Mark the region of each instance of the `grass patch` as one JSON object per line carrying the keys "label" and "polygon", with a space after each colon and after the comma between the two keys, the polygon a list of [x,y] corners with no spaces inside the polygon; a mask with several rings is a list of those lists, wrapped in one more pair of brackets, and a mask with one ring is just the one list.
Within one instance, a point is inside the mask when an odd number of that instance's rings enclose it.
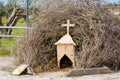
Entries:
{"label": "grass patch", "polygon": [[15,40],[14,38],[2,38],[1,41],[1,47],[7,47],[5,46],[10,47],[14,44]]}
{"label": "grass patch", "polygon": [[26,29],[13,29],[12,34],[13,35],[23,35],[26,31]]}
{"label": "grass patch", "polygon": [[[3,38],[1,39],[0,40],[0,56],[7,56],[8,55],[9,56],[13,46],[14,46],[14,42],[15,43],[17,38]],[[23,35],[26,31],[26,29],[13,29],[12,31],[12,35],[19,35],[17,36]],[[23,18],[22,18],[19,20],[18,21],[16,25],[17,26],[24,26],[24,28],[26,24]],[[3,24],[5,25],[7,22],[7,20],[4,16],[2,19]]]}
{"label": "grass patch", "polygon": [[13,44],[14,46],[14,42],[17,41],[13,38],[2,38],[0,41],[0,56],[7,56],[8,55],[9,57]]}
{"label": "grass patch", "polygon": [[0,56],[5,56],[10,55],[10,52],[12,51],[8,50],[4,49],[6,50],[0,50]]}
{"label": "grass patch", "polygon": [[16,25],[17,26],[26,26],[25,20],[22,18],[20,19],[19,19]]}

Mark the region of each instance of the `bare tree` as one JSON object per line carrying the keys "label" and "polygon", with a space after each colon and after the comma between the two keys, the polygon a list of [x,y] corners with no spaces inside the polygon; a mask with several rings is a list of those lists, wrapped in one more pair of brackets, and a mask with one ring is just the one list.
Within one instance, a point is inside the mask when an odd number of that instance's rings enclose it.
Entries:
{"label": "bare tree", "polygon": [[[12,13],[9,18],[7,23],[6,26],[14,27],[17,23],[17,21],[21,18],[23,18],[25,21],[26,15],[25,14],[25,10],[21,8],[16,7],[16,9],[15,7]],[[11,35],[12,31],[12,29],[6,29],[7,31],[7,35]]]}

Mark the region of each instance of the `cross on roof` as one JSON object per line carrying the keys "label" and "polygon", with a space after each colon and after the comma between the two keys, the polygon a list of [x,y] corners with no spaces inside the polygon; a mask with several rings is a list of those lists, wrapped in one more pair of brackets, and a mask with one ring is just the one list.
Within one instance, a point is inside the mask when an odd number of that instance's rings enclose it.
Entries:
{"label": "cross on roof", "polygon": [[67,34],[69,34],[69,27],[71,27],[76,26],[74,24],[70,24],[70,20],[67,20],[67,24],[62,24],[62,26],[67,26]]}

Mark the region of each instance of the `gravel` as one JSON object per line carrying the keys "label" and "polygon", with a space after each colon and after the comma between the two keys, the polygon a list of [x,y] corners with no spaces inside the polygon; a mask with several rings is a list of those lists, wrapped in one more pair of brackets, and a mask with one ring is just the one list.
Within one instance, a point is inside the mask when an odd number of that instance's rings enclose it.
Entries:
{"label": "gravel", "polygon": [[[75,77],[67,77],[65,76],[67,72],[54,72],[42,73],[36,76],[28,75],[15,76],[14,77],[11,73],[14,67],[15,68],[15,66],[13,66],[12,61],[13,63],[13,58],[9,57],[0,57],[0,62],[1,60],[0,65],[0,80],[120,80],[120,72],[110,74],[106,74],[94,75],[90,75]],[[12,68],[9,68],[10,67]],[[9,70],[10,69],[12,70]]]}

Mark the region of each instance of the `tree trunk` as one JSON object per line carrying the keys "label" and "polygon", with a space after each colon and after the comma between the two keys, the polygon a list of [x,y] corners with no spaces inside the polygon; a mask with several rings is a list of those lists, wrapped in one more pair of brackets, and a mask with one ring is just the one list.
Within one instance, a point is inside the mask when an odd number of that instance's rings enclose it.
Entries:
{"label": "tree trunk", "polygon": [[[14,8],[13,12],[12,13],[9,18],[7,24],[5,25],[11,27],[15,26],[18,20],[18,18],[16,14],[17,14],[18,8]],[[11,35],[12,31],[12,29],[7,29],[7,35]]]}
{"label": "tree trunk", "polygon": [[[19,19],[21,18],[25,18],[25,11],[23,9],[19,8],[14,8],[13,12],[12,13],[9,18],[7,23],[6,26],[10,27],[14,27]],[[0,29],[1,30],[1,34],[6,35],[11,35],[12,31],[12,29]],[[2,22],[2,18],[0,16],[0,26],[3,26]]]}
{"label": "tree trunk", "polygon": [[[23,10],[19,8],[14,8],[13,12],[12,13],[9,18],[6,26],[13,27],[17,24],[17,21],[21,18],[25,16],[24,14],[24,10]],[[11,35],[12,31],[12,29],[7,29],[7,35]]]}
{"label": "tree trunk", "polygon": [[[6,26],[12,27],[15,26],[18,20],[19,20],[18,16],[14,17],[14,18],[10,23],[9,25]],[[11,35],[12,31],[12,29],[7,29],[7,35]]]}
{"label": "tree trunk", "polygon": [[[1,34],[2,34],[6,35],[7,33],[6,29],[2,28],[4,29],[0,29],[1,30]],[[4,26],[2,22],[2,17],[0,17],[0,26]]]}

